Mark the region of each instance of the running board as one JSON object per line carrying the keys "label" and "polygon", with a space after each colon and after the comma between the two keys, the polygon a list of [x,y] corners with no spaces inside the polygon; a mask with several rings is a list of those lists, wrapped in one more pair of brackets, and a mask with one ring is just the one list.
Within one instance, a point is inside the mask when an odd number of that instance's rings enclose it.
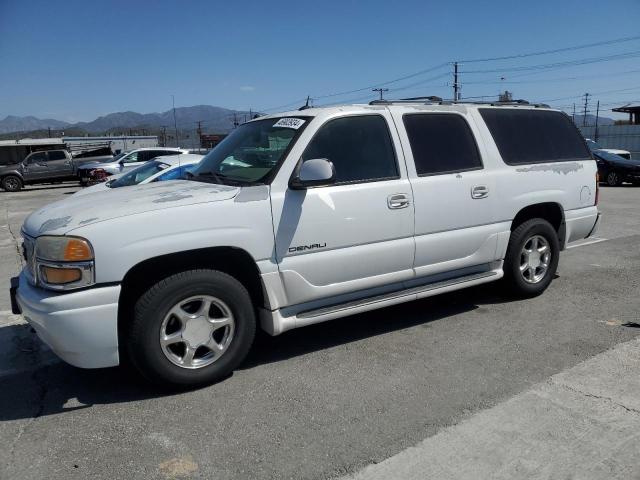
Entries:
{"label": "running board", "polygon": [[490,272],[483,272],[432,283],[425,285],[379,295],[322,308],[305,311],[298,314],[297,317],[301,319],[311,318],[350,309],[386,301],[407,296],[417,295],[417,294],[430,291],[471,281],[491,277],[498,274],[492,271]]}
{"label": "running board", "polygon": [[266,310],[260,311],[262,328],[272,335],[277,335],[291,329],[313,324],[389,306],[456,290],[497,280],[503,277],[503,272],[501,266],[497,269],[484,272],[476,273],[382,294],[320,308],[303,311],[291,316],[283,316],[281,310],[272,311]]}

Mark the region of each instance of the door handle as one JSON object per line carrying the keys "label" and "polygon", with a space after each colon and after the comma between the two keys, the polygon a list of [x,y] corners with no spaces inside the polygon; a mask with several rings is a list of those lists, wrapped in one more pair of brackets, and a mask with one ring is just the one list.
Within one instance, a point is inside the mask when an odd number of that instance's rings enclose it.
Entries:
{"label": "door handle", "polygon": [[387,197],[388,208],[393,209],[399,209],[408,207],[410,203],[409,198],[407,194],[394,194]]}
{"label": "door handle", "polygon": [[480,186],[476,186],[472,187],[471,192],[471,197],[474,199],[480,199],[488,197],[489,193],[489,191],[488,187],[483,185],[478,185]]}

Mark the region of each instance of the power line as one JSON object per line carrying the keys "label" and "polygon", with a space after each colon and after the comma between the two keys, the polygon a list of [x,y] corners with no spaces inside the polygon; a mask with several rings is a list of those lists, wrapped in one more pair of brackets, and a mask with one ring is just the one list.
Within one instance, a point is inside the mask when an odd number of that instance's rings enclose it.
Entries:
{"label": "power line", "polygon": [[630,37],[626,37],[580,45],[555,49],[533,52],[496,57],[484,58],[477,59],[461,60],[460,63],[473,63],[506,60],[530,57],[557,53],[601,46],[640,40],[640,36],[632,36]]}
{"label": "power line", "polygon": [[620,54],[605,56],[587,58],[583,59],[551,63],[517,67],[508,67],[497,69],[475,70],[462,71],[461,73],[469,74],[486,73],[521,72],[519,71],[538,70],[546,70],[565,67],[566,66],[575,66],[624,59],[640,57],[640,51],[633,51]]}

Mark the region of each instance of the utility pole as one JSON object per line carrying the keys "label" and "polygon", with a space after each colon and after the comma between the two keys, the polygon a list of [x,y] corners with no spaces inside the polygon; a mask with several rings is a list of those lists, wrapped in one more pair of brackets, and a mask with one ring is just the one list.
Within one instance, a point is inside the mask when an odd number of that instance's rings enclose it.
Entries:
{"label": "utility pole", "polygon": [[51,138],[51,127],[48,127],[48,138]]}
{"label": "utility pole", "polygon": [[383,99],[383,94],[384,92],[388,92],[389,89],[387,88],[373,88],[372,91],[377,92],[379,92],[380,96],[380,101],[384,100]]}
{"label": "utility pole", "polygon": [[202,130],[201,125],[202,121],[198,121],[197,124],[198,124],[197,133],[199,145],[200,148],[202,145]]}
{"label": "utility pole", "polygon": [[573,110],[572,119],[575,125],[575,120],[576,106],[574,102],[573,104]]}
{"label": "utility pole", "polygon": [[177,126],[175,108],[175,98],[173,94],[171,95],[172,99],[173,112],[174,126],[176,138],[176,147],[179,147],[178,131]]}
{"label": "utility pole", "polygon": [[587,124],[586,117],[588,110],[588,101],[589,93],[585,93],[584,96],[584,101],[583,120],[583,126],[586,126]]}
{"label": "utility pole", "polygon": [[595,122],[595,126],[594,139],[597,144],[598,138],[598,131],[599,111],[599,99],[597,102],[596,115]]}
{"label": "utility pole", "polygon": [[168,146],[166,144],[166,130],[167,126],[164,125],[160,128],[162,128],[162,132],[161,136],[162,140],[162,146],[164,147]]}
{"label": "utility pole", "polygon": [[454,94],[454,101],[459,101],[460,97],[460,86],[458,80],[458,62],[454,62],[454,74],[453,72],[454,78],[453,86]]}
{"label": "utility pole", "polygon": [[234,116],[233,122],[234,128],[237,128],[239,124],[239,122],[238,122],[236,113],[234,111],[233,118]]}

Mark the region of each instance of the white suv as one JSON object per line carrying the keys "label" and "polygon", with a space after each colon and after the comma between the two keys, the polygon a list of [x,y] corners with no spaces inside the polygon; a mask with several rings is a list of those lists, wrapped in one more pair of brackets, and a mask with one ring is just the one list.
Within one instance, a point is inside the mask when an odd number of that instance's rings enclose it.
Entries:
{"label": "white suv", "polygon": [[242,362],[252,345],[258,325],[274,336],[287,330],[501,279],[517,296],[536,296],[546,289],[555,274],[560,252],[569,243],[592,235],[598,223],[596,164],[577,129],[564,113],[536,106],[520,106],[405,102],[374,104],[309,109],[259,118],[239,127],[203,159],[189,180],[143,185],[78,198],[71,197],[35,211],[24,223],[23,232],[27,266],[13,284],[14,305],[57,354],[71,364],[86,368],[114,366],[125,356],[149,379],[169,385],[196,385],[224,378]]}

